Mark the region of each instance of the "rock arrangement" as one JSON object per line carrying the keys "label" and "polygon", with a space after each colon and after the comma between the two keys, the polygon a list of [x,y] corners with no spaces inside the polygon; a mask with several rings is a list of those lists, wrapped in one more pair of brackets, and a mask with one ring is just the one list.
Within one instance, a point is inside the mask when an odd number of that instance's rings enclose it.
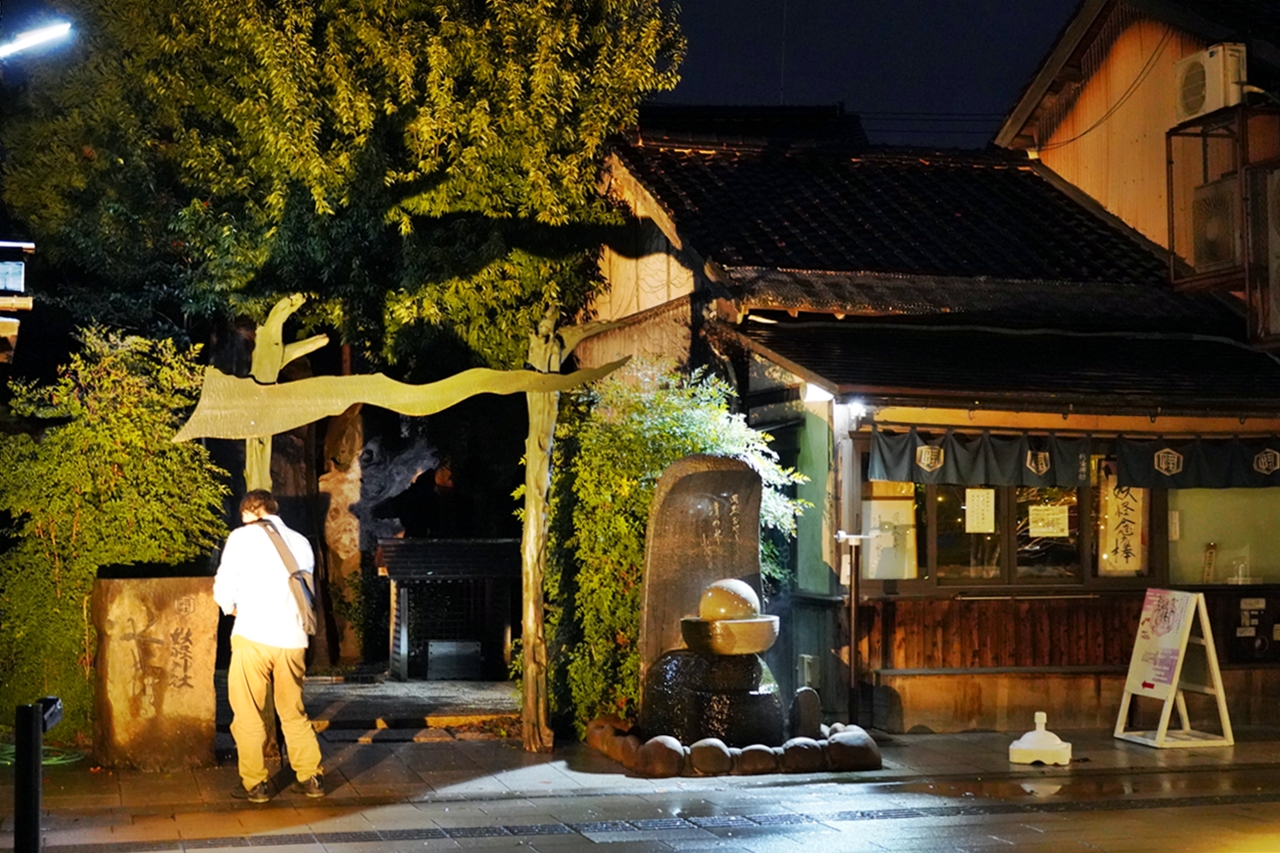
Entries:
{"label": "rock arrangement", "polygon": [[860,726],[837,723],[822,727],[823,738],[794,737],[777,747],[759,744],[738,748],[727,746],[720,738],[705,738],[687,746],[671,735],[659,735],[644,741],[630,730],[629,724],[615,718],[600,718],[588,725],[586,743],[641,776],[656,778],[679,776],[753,775],[771,773],[802,773],[876,770],[882,767],[881,753],[874,740]]}

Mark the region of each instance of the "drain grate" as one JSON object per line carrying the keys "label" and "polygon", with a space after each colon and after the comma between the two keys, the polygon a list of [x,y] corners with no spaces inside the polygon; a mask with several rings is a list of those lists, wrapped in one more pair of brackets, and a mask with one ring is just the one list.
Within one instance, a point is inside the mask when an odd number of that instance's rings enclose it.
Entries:
{"label": "drain grate", "polygon": [[700,828],[706,829],[715,828],[727,828],[748,827],[757,825],[747,818],[736,815],[715,815],[711,816],[692,816],[688,818],[689,822]]}
{"label": "drain grate", "polygon": [[574,823],[567,824],[497,825],[462,827],[428,827],[346,832],[302,833],[163,841],[122,842],[45,846],[46,853],[147,853],[154,851],[205,850],[216,847],[263,847],[341,843],[413,841],[422,840],[613,833],[679,831],[696,827],[706,830],[830,823],[838,822],[1017,814],[1114,811],[1280,803],[1280,792],[1230,795],[1209,795],[1174,798],[1115,799],[1092,801],[971,804],[912,808],[869,809],[811,813],[779,813],[748,815],[715,815]]}

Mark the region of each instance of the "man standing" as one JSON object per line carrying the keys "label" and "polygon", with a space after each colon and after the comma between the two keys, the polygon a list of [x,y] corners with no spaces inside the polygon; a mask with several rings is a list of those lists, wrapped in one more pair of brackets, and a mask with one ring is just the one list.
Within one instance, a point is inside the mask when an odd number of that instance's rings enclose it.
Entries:
{"label": "man standing", "polygon": [[290,583],[290,573],[266,526],[274,527],[293,556],[299,570],[311,574],[315,560],[307,538],[288,528],[277,515],[278,505],[268,490],[254,490],[246,494],[240,505],[243,526],[231,532],[223,550],[213,589],[214,598],[223,612],[236,617],[231,639],[232,654],[228,675],[228,698],[234,714],[230,730],[236,744],[243,792],[234,793],[258,804],[269,800],[264,752],[266,737],[263,715],[273,683],[275,708],[281,722],[291,766],[296,774],[293,790],[314,798],[325,796],[318,741],[305,711],[302,690],[308,639]]}

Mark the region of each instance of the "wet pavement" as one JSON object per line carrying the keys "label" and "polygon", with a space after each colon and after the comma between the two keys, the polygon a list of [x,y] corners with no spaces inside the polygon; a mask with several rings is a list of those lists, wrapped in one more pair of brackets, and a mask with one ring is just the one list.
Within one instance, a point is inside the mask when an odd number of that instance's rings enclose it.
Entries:
{"label": "wet pavement", "polygon": [[[327,708],[329,727],[320,732],[329,795],[316,801],[288,791],[288,771],[277,773],[273,801],[259,807],[228,797],[237,780],[226,734],[219,734],[222,767],[160,774],[94,770],[85,763],[46,767],[44,830],[48,851],[97,853],[261,847],[320,853],[516,848],[538,851],[792,851],[979,850],[1090,851],[1280,851],[1280,729],[1244,729],[1234,747],[1159,750],[1114,739],[1105,731],[1057,732],[1073,745],[1073,763],[1065,768],[1009,764],[1008,744],[1022,732],[878,736],[885,767],[876,772],[645,780],[580,744],[567,744],[551,755],[526,755],[516,741],[418,721],[467,711],[465,695],[446,702],[438,690],[419,707],[398,704],[394,715],[358,716],[376,708],[375,691],[308,684],[308,705],[318,717]],[[0,847],[12,846],[12,770],[0,767]],[[413,725],[377,727],[394,716]]]}

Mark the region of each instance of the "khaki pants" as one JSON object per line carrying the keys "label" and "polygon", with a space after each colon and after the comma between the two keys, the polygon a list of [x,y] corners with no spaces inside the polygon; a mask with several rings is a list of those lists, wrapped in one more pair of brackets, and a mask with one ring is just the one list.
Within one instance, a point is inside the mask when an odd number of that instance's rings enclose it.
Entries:
{"label": "khaki pants", "polygon": [[240,777],[245,788],[249,789],[269,779],[263,756],[267,735],[263,722],[263,710],[268,702],[268,688],[274,683],[274,701],[286,742],[290,764],[300,782],[322,773],[320,765],[321,756],[316,735],[307,716],[303,703],[302,686],[305,669],[305,649],[287,649],[261,644],[234,634],[231,639],[232,654],[228,675],[228,697],[233,713],[231,732],[237,747]]}

